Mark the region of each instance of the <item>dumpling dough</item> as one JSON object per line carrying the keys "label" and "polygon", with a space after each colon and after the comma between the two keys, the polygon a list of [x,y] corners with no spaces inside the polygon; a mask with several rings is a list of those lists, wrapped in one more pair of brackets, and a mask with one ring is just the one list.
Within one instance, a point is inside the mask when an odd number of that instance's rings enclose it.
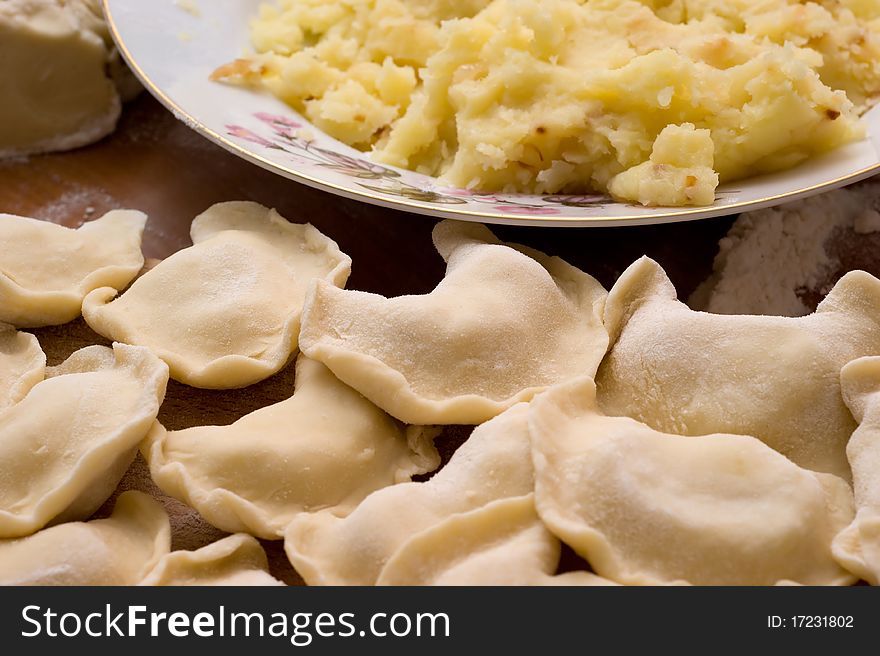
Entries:
{"label": "dumpling dough", "polygon": [[845,453],[846,443],[856,426],[840,394],[839,373],[845,363],[861,356],[880,353],[880,280],[858,270],[843,277],[811,316],[797,318],[716,315],[692,311],[677,300],[674,287],[656,261],[642,257],[623,274],[609,294],[604,317],[612,345],[596,376],[599,404],[605,414],[632,417],[658,430],[681,435],[701,435],[720,432],[755,436],[802,467],[835,474],[849,481],[850,472]]}
{"label": "dumpling dough", "polygon": [[215,205],[193,220],[191,234],[194,245],[169,257],[136,281],[127,292],[115,300],[116,288],[96,289],[83,302],[83,315],[94,331],[116,341],[147,346],[168,363],[173,379],[196,387],[221,389],[243,387],[267,378],[281,369],[296,349],[303,301],[308,286],[316,277],[334,285],[344,285],[350,272],[351,261],[334,243],[311,225],[292,224],[272,210],[250,202],[229,202]]}
{"label": "dumpling dough", "polygon": [[847,446],[847,454],[852,468],[857,514],[850,526],[840,533],[833,544],[834,555],[842,565],[873,585],[880,585],[880,357],[870,357],[854,361],[843,368],[841,376],[844,397],[855,418],[860,424]]}
{"label": "dumpling dough", "polygon": [[268,563],[265,552],[257,540],[246,534],[236,534],[220,540],[195,551],[176,551],[164,556],[150,573],[141,581],[140,585],[151,586],[280,586],[285,585],[270,575],[268,571]]}
{"label": "dumpling dough", "polygon": [[472,511],[453,515],[446,520],[415,535],[390,558],[377,582],[378,585],[499,586],[576,585],[614,585],[609,581],[588,572],[573,572],[554,577],[560,557],[559,540],[547,530],[536,513],[533,493],[525,496],[499,500]]}
{"label": "dumpling dough", "polygon": [[94,0],[4,0],[0,5],[0,98],[0,157],[71,149],[94,142],[113,131],[121,111],[120,95],[111,76],[122,68],[99,14],[100,10]]}
{"label": "dumpling dough", "polygon": [[125,288],[143,268],[144,260],[141,250],[141,241],[147,217],[141,211],[115,210],[74,230],[53,223],[0,213],[0,321],[20,327],[37,327],[67,323],[80,315],[83,298],[94,289],[101,287]]}
{"label": "dumpling dough", "polygon": [[61,2],[74,11],[82,28],[93,32],[103,40],[107,51],[107,74],[113,81],[122,101],[127,102],[137,97],[143,88],[137,78],[126,65],[117,48],[111,35],[104,16],[102,0],[61,0]]}
{"label": "dumpling dough", "polygon": [[87,518],[109,497],[136,454],[138,445],[153,424],[164,397],[168,375],[167,366],[146,349],[116,344],[112,349],[99,346],[88,347],[75,353],[60,366],[49,369],[47,379],[36,385],[22,401],[0,413],[0,534],[0,538],[20,537],[34,532],[47,524]]}
{"label": "dumpling dough", "polygon": [[0,585],[53,585],[57,586],[136,585],[170,549],[170,526],[168,517],[159,503],[141,492],[130,491],[120,494],[110,518],[83,522],[68,523],[48,528],[26,538],[0,541]]}
{"label": "dumpling dough", "polygon": [[45,373],[46,358],[36,337],[30,334],[18,332],[11,326],[0,323],[0,412],[24,398],[33,386],[43,380]]}
{"label": "dumpling dough", "polygon": [[435,469],[441,462],[432,441],[438,430],[403,426],[339,380],[321,364],[301,356],[297,360],[295,393],[289,400],[258,410],[227,427],[199,427],[170,433],[157,423],[142,446],[154,480],[165,492],[197,509],[207,521],[228,532],[244,531],[268,539],[278,539],[292,519],[300,513],[326,509],[336,515],[347,515],[371,492]]}
{"label": "dumpling dough", "polygon": [[607,347],[607,335],[602,325],[602,311],[606,293],[596,280],[561,260],[518,246],[504,245],[483,225],[443,221],[434,230],[434,245],[448,263],[446,277],[430,295],[389,298],[357,291],[344,292],[321,282],[311,290],[304,311],[301,348],[307,355],[326,364],[341,379],[398,419],[413,424],[480,424],[548,386],[574,376],[593,375]]}
{"label": "dumpling dough", "polygon": [[523,496],[532,492],[534,487],[527,424],[527,403],[519,404],[492,420],[476,428],[472,435],[456,452],[446,466],[425,483],[414,482],[388,487],[371,494],[347,517],[341,518],[328,511],[300,515],[291,522],[285,534],[285,550],[293,565],[309,585],[373,585],[380,578],[387,563],[414,536],[443,522],[452,515],[477,509],[499,499]]}
{"label": "dumpling dough", "polygon": [[590,563],[599,575],[623,584],[652,585],[687,582],[698,585],[770,585],[788,581],[810,585],[851,583],[854,579],[832,559],[831,541],[854,517],[852,493],[846,482],[835,476],[802,469],[755,438],[742,435],[716,434],[698,438],[665,434],[627,417],[606,417],[597,407],[593,380],[583,379],[554,388],[533,401],[530,419],[536,480],[536,503],[539,515],[550,529]]}

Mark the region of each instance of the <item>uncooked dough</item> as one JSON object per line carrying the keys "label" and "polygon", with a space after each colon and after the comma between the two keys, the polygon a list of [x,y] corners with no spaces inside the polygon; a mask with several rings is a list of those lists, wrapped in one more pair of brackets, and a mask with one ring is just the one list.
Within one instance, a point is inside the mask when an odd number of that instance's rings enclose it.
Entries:
{"label": "uncooked dough", "polygon": [[470,438],[459,448],[445,467],[425,483],[412,482],[388,487],[371,494],[347,517],[341,518],[328,511],[300,515],[291,522],[285,534],[285,550],[293,565],[309,585],[373,585],[380,579],[387,563],[415,536],[443,522],[453,515],[477,509],[497,500],[531,494],[534,487],[527,422],[528,404],[521,403],[475,429]]}
{"label": "uncooked dough", "polygon": [[268,571],[268,562],[265,552],[257,540],[247,534],[235,534],[194,551],[175,551],[165,555],[139,584],[146,586],[280,586],[285,585],[270,575]]}
{"label": "uncooked dough", "polygon": [[296,347],[303,301],[309,285],[316,277],[332,285],[344,285],[350,272],[351,260],[330,240],[309,224],[292,224],[274,211],[252,202],[218,203],[194,219],[191,227],[192,247],[179,251],[136,280],[129,290],[114,300],[118,288],[96,289],[83,300],[83,315],[91,328],[110,339],[149,347],[169,364],[173,379],[197,387],[222,389],[243,387],[267,378],[285,366]]}
{"label": "uncooked dough", "polygon": [[434,228],[434,244],[448,264],[446,276],[429,295],[391,298],[355,291],[341,291],[321,281],[308,293],[300,339],[303,352],[325,364],[341,379],[395,417],[411,424],[480,424],[520,401],[526,401],[551,384],[579,375],[593,375],[609,342],[601,319],[606,292],[595,279],[563,261],[520,246],[503,244],[484,226],[444,220]]}
{"label": "uncooked dough", "polygon": [[24,398],[33,386],[43,380],[45,373],[46,358],[36,337],[30,334],[18,332],[11,326],[0,323],[0,412]]}
{"label": "uncooked dough", "polygon": [[121,111],[121,101],[134,95],[139,88],[122,64],[108,32],[97,0],[3,0],[0,4],[0,102],[0,158],[76,148],[97,141],[114,130]]}
{"label": "uncooked dough", "polygon": [[573,572],[554,577],[560,557],[559,540],[549,532],[536,513],[533,493],[525,496],[498,500],[475,510],[454,515],[442,522],[415,535],[389,559],[377,583],[381,585],[498,586],[578,585],[583,586],[615,585],[610,581],[588,572]]}
{"label": "uncooked dough", "polygon": [[839,477],[802,469],[752,436],[727,434],[687,437],[662,433],[627,417],[606,417],[597,407],[594,382],[587,378],[555,387],[532,402],[530,420],[536,481],[537,512],[551,530],[589,561],[598,574],[623,584],[646,585],[689,583],[700,585],[769,585],[786,582],[815,585],[852,583],[854,579],[833,560],[831,540],[851,521],[854,512],[851,488]]}
{"label": "uncooked dough", "polygon": [[880,357],[866,357],[847,364],[840,373],[844,397],[859,425],[847,446],[847,453],[852,470],[857,514],[850,526],[840,533],[833,544],[834,555],[842,565],[873,585],[880,585]]}
{"label": "uncooked dough", "polygon": [[13,540],[0,540],[0,585],[53,585],[58,586],[137,585],[170,549],[170,527],[168,517],[159,503],[147,495],[135,490],[120,494],[110,518],[83,522],[67,523],[45,529],[29,537]]}
{"label": "uncooked dough", "polygon": [[371,491],[410,480],[412,476],[432,471],[441,463],[432,441],[439,430],[403,426],[339,380],[324,366],[301,355],[297,361],[295,393],[289,399],[251,413],[228,427],[212,426],[169,432],[157,423],[141,447],[155,481],[165,492],[197,509],[206,520],[227,532],[243,531],[268,539],[278,539],[292,519],[300,513],[327,509],[338,517],[350,513]]}
{"label": "uncooked dough", "polygon": [[167,366],[147,349],[116,344],[112,349],[100,346],[87,347],[73,354],[62,365],[47,370],[47,378],[33,387],[25,399],[0,413],[0,527],[0,538],[20,537],[35,532],[47,524],[87,518],[109,497],[136,454],[138,445],[152,426],[164,397],[168,374]]}
{"label": "uncooked dough", "polygon": [[74,230],[50,222],[0,213],[0,321],[20,327],[36,327],[66,323],[80,316],[83,299],[92,290],[103,287],[121,290],[132,281],[144,265],[141,243],[147,217],[141,211],[115,210]]}
{"label": "uncooked dough", "polygon": [[851,479],[845,446],[856,425],[840,394],[839,373],[844,364],[858,357],[880,353],[880,280],[858,270],[843,277],[811,316],[797,318],[718,315],[696,312],[676,300],[676,291],[659,264],[645,257],[633,264],[614,285],[606,303],[605,320],[612,345],[596,376],[600,408],[608,415],[632,417],[660,431],[682,435],[729,433],[755,436],[803,467]]}

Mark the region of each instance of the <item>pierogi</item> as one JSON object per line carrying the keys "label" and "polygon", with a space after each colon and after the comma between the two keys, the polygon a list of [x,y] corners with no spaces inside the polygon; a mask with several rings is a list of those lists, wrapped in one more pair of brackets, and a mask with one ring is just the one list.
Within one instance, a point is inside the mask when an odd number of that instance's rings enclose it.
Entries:
{"label": "pierogi", "polygon": [[391,486],[370,494],[348,517],[341,518],[328,511],[300,515],[291,522],[285,533],[285,550],[293,565],[309,585],[374,585],[382,578],[384,570],[412,539],[444,522],[452,516],[478,509],[498,500],[527,495],[533,491],[534,485],[527,426],[528,404],[522,403],[475,429],[472,435],[455,453],[445,467],[425,483],[414,482]]}
{"label": "pierogi", "polygon": [[589,572],[580,571],[554,576],[560,557],[559,540],[549,532],[536,513],[533,493],[525,496],[499,500],[472,511],[453,515],[446,520],[417,534],[405,543],[385,565],[376,585],[503,586],[538,586],[545,585],[590,586],[615,585],[609,581]]}
{"label": "pierogi", "polygon": [[87,347],[75,353],[62,364],[47,371],[47,379],[34,386],[23,400],[0,412],[0,532],[0,538],[20,537],[33,533],[48,524],[87,518],[109,497],[134,458],[138,446],[155,420],[164,397],[168,374],[167,366],[145,348],[116,344],[112,349],[99,346]]}
{"label": "pierogi", "polygon": [[857,513],[852,523],[837,536],[833,545],[834,555],[842,565],[873,585],[880,585],[880,357],[868,357],[851,362],[842,369],[841,376],[844,397],[859,425],[847,446],[847,454],[852,470]]}
{"label": "pierogi", "polygon": [[0,540],[0,585],[45,586],[78,586],[137,585],[170,550],[170,527],[168,517],[160,504],[144,493],[130,490],[121,494],[117,500],[112,515],[106,519],[61,524],[41,531],[31,536],[12,540]]}
{"label": "pierogi", "polygon": [[235,534],[194,551],[175,551],[164,555],[139,584],[145,586],[280,586],[284,584],[269,574],[266,554],[259,542],[251,536],[244,534]]}
{"label": "pierogi", "polygon": [[36,337],[30,334],[18,332],[11,326],[0,323],[0,412],[24,398],[33,386],[43,380],[45,373],[46,358]]}
{"label": "pierogi", "polygon": [[337,379],[325,366],[301,355],[297,361],[295,392],[289,399],[253,412],[227,427],[211,426],[168,432],[158,422],[143,443],[142,451],[149,464],[153,479],[166,493],[191,505],[210,523],[228,532],[243,531],[268,539],[277,539],[297,514],[322,510],[341,517],[349,513],[370,493],[381,488],[410,480],[412,476],[434,470],[441,462],[432,441],[439,430],[415,426],[405,427]]}
{"label": "pierogi", "polygon": [[434,244],[447,263],[446,277],[428,295],[388,298],[363,292],[340,290],[320,281],[310,290],[305,306],[300,342],[303,353],[325,364],[341,379],[395,417],[411,424],[480,424],[553,384],[579,375],[593,375],[609,343],[601,318],[606,292],[595,279],[563,261],[520,246],[503,244],[484,226],[444,220],[434,228]]}
{"label": "pierogi", "polygon": [[701,435],[720,432],[755,436],[802,467],[851,478],[845,447],[856,425],[840,394],[839,373],[844,364],[858,357],[880,353],[880,280],[862,271],[851,271],[837,283],[813,314],[806,317],[734,316],[694,312],[676,299],[676,291],[660,265],[643,257],[626,270],[611,290],[605,308],[605,323],[612,344],[596,375],[599,404],[605,414],[632,417],[660,431],[683,435]]}
{"label": "pierogi", "polygon": [[[260,539],[282,539],[289,560],[309,585],[838,585],[880,578],[880,280],[860,270],[845,275],[810,317],[716,315],[693,311],[680,302],[662,267],[645,256],[627,268],[608,294],[595,279],[562,260],[497,238],[482,225],[444,221],[434,227],[434,245],[448,265],[445,277],[430,294],[392,298],[343,289],[352,261],[311,225],[295,225],[256,203],[220,203],[193,220],[193,244],[144,274],[116,299],[143,266],[140,244],[145,218],[138,212],[114,212],[75,231],[17,216],[0,221],[0,585],[284,585],[271,575]],[[249,386],[284,367],[299,346],[293,389],[286,400],[255,410],[229,425],[169,431],[157,420],[170,373],[190,385],[221,389]],[[158,502],[136,491],[121,494],[111,517],[84,522],[111,496],[140,446],[157,487],[230,536],[193,551],[170,551],[170,520]],[[51,368],[37,338],[15,327],[68,321],[81,311],[95,331],[126,343],[85,348]],[[443,424],[478,424],[444,467],[426,480],[411,480],[441,466],[434,440]],[[451,2],[406,3],[411,10],[482,13],[503,1]],[[706,140],[705,128],[672,126],[658,158],[677,157],[675,140]],[[563,541],[594,569],[557,574]],[[720,9],[705,14],[710,24],[735,20]],[[672,17],[679,0],[652,10]],[[744,20],[754,28],[757,13],[743,7]],[[623,0],[590,0],[592,5],[622,6]],[[348,7],[371,6],[372,0],[352,0]]]}
{"label": "pierogi", "polygon": [[147,218],[141,211],[115,210],[74,230],[50,222],[0,213],[0,321],[19,327],[35,327],[64,324],[80,316],[84,296],[98,288],[120,290],[126,287],[143,267],[144,259],[141,250],[141,241]]}
{"label": "pierogi", "polygon": [[142,276],[119,298],[115,288],[95,289],[83,302],[83,314],[90,327],[103,336],[119,341],[148,347],[168,363],[173,379],[197,387],[222,389],[243,387],[267,378],[281,369],[296,349],[303,299],[311,281],[317,278],[339,286],[344,285],[350,272],[350,260],[334,243],[312,226],[292,224],[275,212],[252,202],[218,203],[194,219],[191,229],[193,246],[176,253]]}
{"label": "pierogi", "polygon": [[599,575],[623,584],[644,585],[687,583],[699,585],[848,584],[855,579],[832,558],[831,541],[851,520],[854,513],[852,492],[848,484],[836,476],[803,469],[751,436],[724,434],[690,437],[663,433],[628,417],[607,417],[598,408],[593,380],[584,379],[553,388],[533,401],[529,418],[535,469],[537,511],[549,529],[590,562]]}

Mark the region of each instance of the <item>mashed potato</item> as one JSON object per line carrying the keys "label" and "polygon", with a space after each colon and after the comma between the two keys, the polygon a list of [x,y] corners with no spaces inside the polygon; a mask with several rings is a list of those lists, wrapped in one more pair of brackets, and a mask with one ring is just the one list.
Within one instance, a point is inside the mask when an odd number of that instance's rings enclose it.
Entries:
{"label": "mashed potato", "polygon": [[609,192],[618,199],[650,205],[711,205],[718,183],[785,168],[864,135],[857,116],[880,95],[880,0],[540,0],[282,0],[262,6],[251,28],[256,55],[219,69],[216,77],[268,89],[298,110],[320,129],[383,162],[440,177],[447,184],[481,191],[543,193]]}

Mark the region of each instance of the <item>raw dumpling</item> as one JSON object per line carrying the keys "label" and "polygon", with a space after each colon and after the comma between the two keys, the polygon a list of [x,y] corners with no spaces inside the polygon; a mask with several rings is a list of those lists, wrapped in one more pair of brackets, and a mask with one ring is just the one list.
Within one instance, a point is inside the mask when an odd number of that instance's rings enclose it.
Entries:
{"label": "raw dumpling", "polygon": [[138,445],[152,426],[164,397],[168,374],[167,366],[145,348],[116,344],[112,349],[95,345],[76,352],[60,366],[49,369],[47,379],[33,387],[25,399],[0,413],[0,534],[0,538],[20,537],[34,532],[47,524],[87,518],[109,497],[136,454]]}
{"label": "raw dumpling", "polygon": [[142,269],[144,260],[141,250],[141,241],[147,217],[141,211],[115,210],[74,230],[50,222],[0,213],[0,321],[20,327],[36,327],[66,323],[80,316],[83,298],[94,289],[102,287],[124,289]]}
{"label": "raw dumpling", "polygon": [[154,480],[165,492],[197,509],[206,520],[228,532],[244,531],[268,539],[278,539],[292,519],[300,513],[326,509],[336,515],[347,515],[371,492],[435,469],[441,462],[432,441],[438,430],[403,426],[339,380],[321,364],[301,356],[297,360],[295,393],[289,400],[258,410],[227,427],[199,427],[170,433],[157,423],[142,447]]}
{"label": "raw dumpling", "polygon": [[270,575],[268,571],[268,563],[265,552],[257,540],[246,534],[236,534],[220,540],[195,551],[175,551],[162,557],[156,566],[139,584],[147,586],[280,586],[284,584]]}
{"label": "raw dumpling", "polygon": [[44,378],[45,372],[46,358],[36,337],[30,334],[17,332],[13,327],[0,323],[0,412],[24,398],[30,389]]}
{"label": "raw dumpling", "polygon": [[832,538],[854,517],[852,493],[847,483],[838,477],[801,468],[753,437],[725,434],[691,437],[663,434],[628,417],[607,417],[598,410],[593,380],[582,379],[552,389],[533,401],[530,420],[536,480],[536,506],[547,527],[588,561],[599,575],[623,584],[769,585],[789,581],[810,585],[850,583],[853,579],[831,557]]}
{"label": "raw dumpling", "polygon": [[880,357],[871,357],[857,360],[845,366],[841,373],[841,379],[844,397],[855,418],[860,424],[847,446],[847,453],[852,470],[857,513],[854,520],[835,540],[833,546],[834,555],[842,565],[873,585],[880,585]]}
{"label": "raw dumpling", "polygon": [[454,514],[471,511],[499,499],[528,495],[534,488],[527,424],[527,404],[522,403],[475,429],[471,437],[456,452],[447,465],[427,482],[400,484],[370,494],[348,517],[341,518],[328,511],[300,515],[291,522],[285,534],[285,550],[293,565],[308,584],[329,585],[373,585],[380,578],[387,563],[414,536],[441,523]]}
{"label": "raw dumpling", "polygon": [[127,292],[114,301],[117,291],[111,288],[94,290],[84,301],[83,314],[90,327],[107,338],[149,347],[168,363],[173,379],[197,387],[222,389],[248,386],[279,372],[296,349],[304,295],[311,281],[317,278],[334,285],[344,285],[350,272],[350,258],[313,226],[292,224],[272,210],[250,202],[229,202],[215,205],[192,221],[191,234],[194,245],[169,257],[136,281]]}
{"label": "raw dumpling", "polygon": [[404,544],[386,564],[377,585],[508,586],[564,585],[614,585],[610,582],[588,572],[574,572],[554,577],[560,557],[559,540],[547,530],[536,513],[533,493],[525,496],[497,500],[473,511],[453,515],[446,520],[417,534]]}
{"label": "raw dumpling", "polygon": [[675,289],[658,263],[642,257],[625,272],[612,289],[606,305],[605,320],[612,345],[596,376],[599,404],[605,414],[632,417],[660,431],[684,435],[701,435],[720,432],[755,436],[803,467],[851,479],[845,452],[846,444],[856,425],[844,403],[840,392],[839,373],[844,364],[858,357],[880,353],[880,280],[858,270],[844,276],[812,315],[800,318],[716,315],[693,311],[676,300]]}
{"label": "raw dumpling", "polygon": [[83,522],[67,523],[45,529],[31,536],[13,540],[0,540],[0,585],[50,585],[63,586],[86,585],[137,585],[170,549],[170,527],[168,517],[159,503],[141,492],[131,491],[120,494],[110,518]]}
{"label": "raw dumpling", "polygon": [[304,312],[300,346],[307,355],[326,364],[341,379],[395,417],[412,424],[479,424],[555,383],[579,375],[593,375],[608,345],[601,317],[606,293],[596,280],[558,258],[552,258],[523,247],[504,245],[483,225],[443,221],[434,230],[434,244],[448,264],[446,277],[431,294],[388,299],[369,293],[339,290],[320,282],[309,292]]}

